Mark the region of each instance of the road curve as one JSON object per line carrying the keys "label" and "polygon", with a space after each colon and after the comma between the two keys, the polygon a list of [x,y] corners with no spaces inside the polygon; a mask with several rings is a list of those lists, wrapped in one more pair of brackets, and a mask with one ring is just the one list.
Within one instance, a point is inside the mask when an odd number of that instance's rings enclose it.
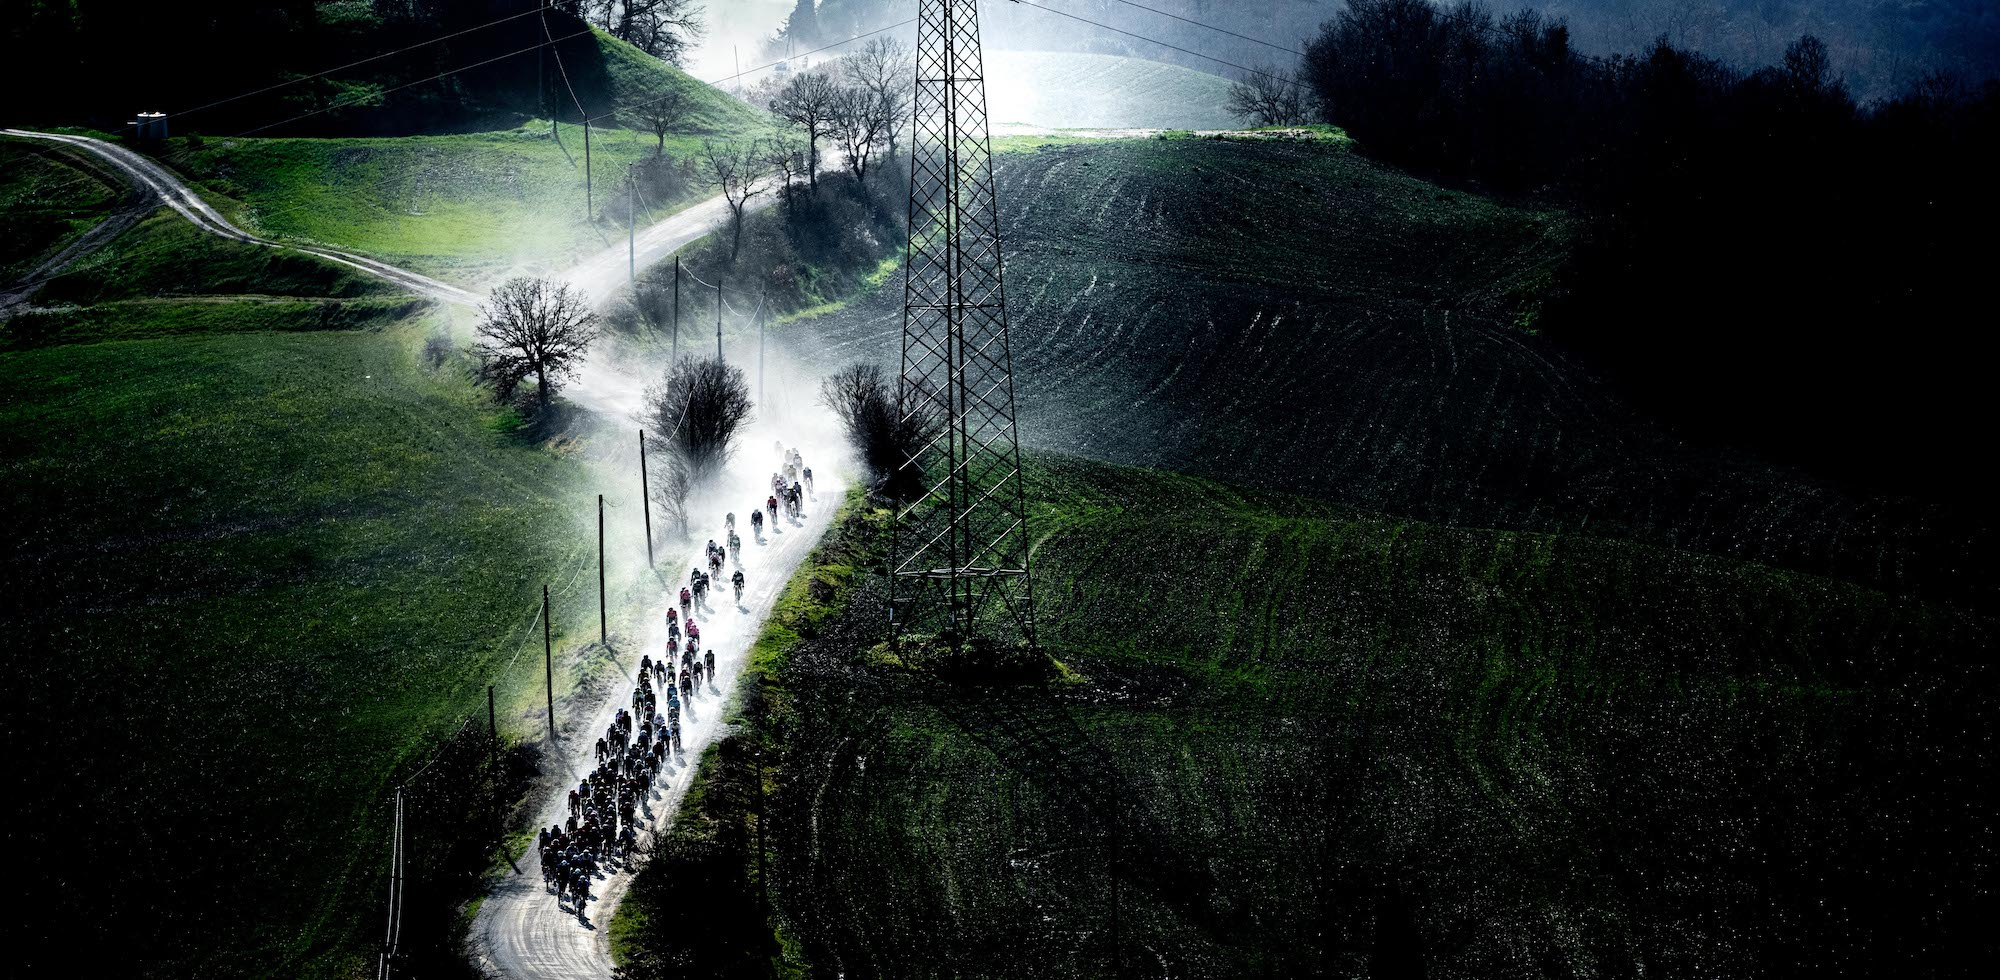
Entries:
{"label": "road curve", "polygon": [[[603,305],[628,286],[632,269],[643,270],[673,254],[691,242],[726,226],[732,217],[727,201],[720,194],[683,209],[586,259],[559,277],[579,288],[596,304]],[[745,203],[746,216],[768,207],[777,200],[769,181]]]}
{"label": "road curve", "polygon": [[[136,186],[168,205],[201,230],[223,238],[264,247],[291,249],[360,269],[418,293],[450,303],[476,305],[484,299],[483,295],[363,255],[323,246],[287,244],[260,237],[236,227],[163,165],[126,147],[90,137],[9,128],[0,130],[4,135],[66,144],[96,155],[129,177]],[[640,270],[667,258],[687,244],[726,225],[732,217],[727,201],[719,194],[682,209],[586,259],[557,277],[580,288],[594,304],[604,305],[628,284],[633,261]],[[746,214],[762,210],[778,199],[767,184],[746,203]]]}
{"label": "road curve", "polygon": [[482,297],[464,289],[359,254],[318,246],[290,245],[255,236],[236,227],[160,163],[124,147],[95,138],[8,128],[0,132],[15,137],[62,143],[90,152],[134,179],[198,228],[216,236],[258,246],[299,251],[364,271],[421,294],[450,303],[477,304]]}

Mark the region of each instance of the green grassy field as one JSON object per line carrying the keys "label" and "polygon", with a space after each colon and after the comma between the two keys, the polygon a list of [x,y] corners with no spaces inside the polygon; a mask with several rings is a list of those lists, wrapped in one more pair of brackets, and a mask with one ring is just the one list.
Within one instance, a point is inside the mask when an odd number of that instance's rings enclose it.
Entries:
{"label": "green grassy field", "polygon": [[[8,625],[21,644],[19,697],[4,723],[8,745],[21,755],[10,844],[41,911],[13,922],[32,972],[63,960],[113,972],[128,966],[158,975],[349,976],[371,961],[386,857],[388,792],[466,718],[484,719],[484,684],[497,683],[504,738],[540,737],[542,669],[526,649],[543,582],[555,586],[559,697],[588,682],[597,665],[586,525],[593,503],[581,463],[594,452],[587,432],[524,430],[467,379],[469,319],[314,258],[204,237],[165,211],[136,227],[5,325],[0,374],[10,395],[0,413],[5,512],[12,523],[0,585],[10,594]],[[622,551],[613,557],[614,599],[644,567]],[[413,908],[429,944],[447,942],[435,908]],[[448,900],[465,884],[429,883]]]}
{"label": "green grassy field", "polygon": [[118,301],[222,295],[257,295],[352,299],[403,295],[392,284],[354,268],[326,262],[301,253],[228,241],[198,230],[175,212],[162,208],[43,286],[35,299],[38,306],[57,309]]}
{"label": "green grassy field", "polygon": [[[699,798],[614,931],[626,960],[684,976],[799,967],[873,975],[1109,975],[1113,868],[1119,890],[1118,956],[1129,966],[1187,975],[1405,975],[1503,977],[1573,972],[1760,975],[1872,966],[1948,972],[1983,943],[1977,865],[1951,856],[1993,841],[1977,776],[1991,767],[1995,679],[1984,659],[1993,623],[1839,582],[1740,562],[1587,537],[1439,527],[1173,475],[1040,455],[1031,460],[1041,638],[1064,669],[1050,684],[970,684],[932,658],[881,646],[883,512],[860,507],[796,581],[753,666],[764,685],[737,707],[749,730],[711,753]],[[757,912],[755,750],[762,749],[773,928]]]}
{"label": "green grassy field", "polygon": [[75,163],[59,151],[24,140],[0,139],[0,172],[8,175],[0,184],[0,286],[14,282],[108,216],[125,191],[123,186]]}
{"label": "green grassy field", "polygon": [[[550,137],[547,124],[532,124],[511,132],[370,139],[206,139],[197,149],[178,139],[163,159],[189,178],[246,229],[281,240],[320,243],[358,251],[469,287],[478,287],[513,273],[554,271],[611,245],[623,231],[625,168],[655,153],[655,138],[629,130],[593,131],[591,153],[595,221],[586,221],[583,134],[580,126],[561,125],[561,143]],[[708,193],[698,182],[687,181],[664,196],[651,194],[642,218],[659,219]],[[699,150],[703,136],[677,135],[667,140],[668,153],[678,159]],[[615,208],[615,220],[604,217],[606,208]]]}
{"label": "green grassy field", "polygon": [[1042,129],[1227,129],[1243,124],[1226,110],[1230,80],[1186,67],[1138,58],[1096,54],[989,50],[985,55],[990,117],[995,127],[1023,126]]}
{"label": "green grassy field", "polygon": [[[654,156],[659,144],[635,110],[596,120],[590,137],[588,209],[583,127],[571,122],[527,121],[510,131],[370,138],[181,137],[171,140],[160,156],[246,229],[280,240],[319,243],[353,250],[473,288],[516,273],[554,271],[615,243],[627,220],[624,178],[630,165]],[[605,114],[677,91],[690,99],[690,115],[665,141],[665,152],[679,162],[696,156],[705,140],[753,139],[769,131],[772,117],[601,33],[592,45],[564,48],[590,113]],[[658,219],[710,193],[700,181],[682,176],[643,184],[642,219]]]}

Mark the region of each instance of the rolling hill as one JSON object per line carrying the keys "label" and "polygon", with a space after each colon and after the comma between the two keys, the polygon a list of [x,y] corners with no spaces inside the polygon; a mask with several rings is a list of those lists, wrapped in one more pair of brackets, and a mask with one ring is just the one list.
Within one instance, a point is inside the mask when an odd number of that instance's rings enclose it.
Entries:
{"label": "rolling hill", "polygon": [[[1922,501],[1868,497],[1749,456],[1686,444],[1534,330],[1540,302],[1577,229],[1568,215],[1434,186],[1344,152],[1338,140],[1015,140],[999,159],[1016,389],[1025,441],[1042,660],[1003,650],[959,660],[920,645],[884,643],[887,504],[859,499],[793,588],[759,650],[758,685],[733,708],[743,733],[711,750],[690,807],[614,923],[613,946],[638,977],[816,973],[1106,975],[1141,965],[1165,975],[1539,976],[1567,972],[1762,975],[1919,968],[1946,973],[1980,948],[1979,870],[1948,855],[1993,838],[1975,776],[1992,765],[1991,593],[1966,567],[1993,567],[1977,518]],[[874,295],[782,328],[785,344],[822,364],[872,359],[894,368],[903,289],[893,276]]]}
{"label": "rolling hill", "polygon": [[[1575,357],[1533,332],[1539,302],[1578,227],[1567,215],[1430,185],[1341,150],[1337,143],[1272,140],[1146,139],[1066,142],[997,158],[1021,433],[1028,445],[1123,464],[1176,470],[1440,523],[1622,538],[1834,576],[1877,588],[1991,601],[1991,584],[1962,570],[1993,567],[1991,524],[1961,510],[1919,500],[1867,495],[1738,453],[1694,446],[1631,407]],[[821,360],[876,359],[894,368],[903,289],[899,275],[844,309],[786,326],[785,341]]]}
{"label": "rolling hill", "polygon": [[[1036,453],[1029,458],[1041,641],[1056,667],[885,645],[886,508],[861,502],[800,577],[760,651],[761,688],[736,707],[744,732],[709,756],[689,813],[636,887],[613,940],[640,977],[824,971],[889,976],[1111,974],[1116,961],[1169,975],[1537,977],[1585,963],[1601,973],[1738,976],[1909,968],[1951,976],[1982,947],[1978,864],[1952,860],[1964,842],[1992,839],[1977,774],[1990,768],[1999,688],[1983,655],[1992,621],[1836,581],[1743,562],[1592,537],[1444,527],[1174,475]],[[775,909],[768,928],[758,900],[766,887]]]}
{"label": "rolling hill", "polygon": [[[518,655],[544,579],[555,578],[558,695],[580,683],[591,661],[579,653],[583,618],[584,496],[574,432],[530,432],[468,380],[465,319],[339,264],[203,235],[164,207],[35,297],[37,306],[0,323],[0,378],[7,387],[0,507],[11,523],[0,577],[19,660],[19,692],[0,724],[17,754],[8,837],[20,888],[38,897],[4,927],[21,976],[139,973],[164,976],[353,977],[374,963],[391,791],[475,712],[485,729],[485,684],[497,683],[504,739],[539,733],[542,666]],[[444,835],[471,842],[482,867],[490,834],[458,833],[453,812],[419,793],[411,865],[430,881],[412,894],[412,931],[442,945],[469,881],[434,842]],[[63,156],[0,173],[0,194],[88,209],[107,198]]]}

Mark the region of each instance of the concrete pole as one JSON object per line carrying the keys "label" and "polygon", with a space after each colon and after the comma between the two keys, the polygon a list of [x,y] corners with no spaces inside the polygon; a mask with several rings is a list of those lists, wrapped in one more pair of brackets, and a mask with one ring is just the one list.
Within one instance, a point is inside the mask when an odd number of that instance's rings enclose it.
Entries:
{"label": "concrete pole", "polygon": [[604,560],[604,495],[598,494],[598,564],[600,591],[600,642],[608,647],[608,623]]}
{"label": "concrete pole", "polygon": [[642,498],[645,522],[649,567],[655,566],[653,540],[650,528],[650,504],[645,443],[645,433],[642,428],[639,433],[639,457],[642,482]]}
{"label": "concrete pole", "polygon": [[557,738],[557,732],[553,702],[552,665],[552,649],[550,615],[550,605],[548,587],[546,583],[543,587],[543,615],[545,642],[545,678],[547,693],[549,737],[552,742]]}

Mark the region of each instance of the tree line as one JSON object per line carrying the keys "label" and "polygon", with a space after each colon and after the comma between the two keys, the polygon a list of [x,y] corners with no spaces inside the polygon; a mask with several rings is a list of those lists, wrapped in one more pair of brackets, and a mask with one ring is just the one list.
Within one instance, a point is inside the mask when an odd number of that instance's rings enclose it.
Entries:
{"label": "tree line", "polygon": [[1596,60],[1573,50],[1566,25],[1528,10],[1500,18],[1476,2],[1445,8],[1420,0],[1350,0],[1307,44],[1299,71],[1314,113],[1354,135],[1363,152],[1436,178],[1559,204],[1588,218],[1588,232],[1528,326],[1587,352],[1698,436],[1770,446],[1843,476],[1907,483],[1961,468],[1954,430],[1974,409],[1968,330],[1986,271],[1976,235],[2000,210],[1990,163],[2000,142],[2000,83],[1973,85],[1942,71],[1929,73],[1892,98],[1859,103],[1836,75],[1826,46],[1810,34],[1793,41],[1778,64],[1743,71],[1661,39],[1641,53]]}
{"label": "tree line", "polygon": [[702,0],[552,0],[547,9],[526,0],[372,0],[366,3],[321,4],[310,0],[213,0],[193,10],[185,5],[114,0],[29,1],[0,16],[0,38],[9,52],[33,52],[33,56],[0,59],[0,83],[22,96],[10,103],[10,124],[93,124],[114,131],[136,111],[169,111],[174,132],[229,133],[301,116],[270,135],[399,134],[433,127],[506,126],[553,110],[560,81],[552,60],[539,80],[534,49],[552,35],[579,96],[593,103],[610,85],[596,39],[585,32],[592,25],[676,65],[704,30]]}

